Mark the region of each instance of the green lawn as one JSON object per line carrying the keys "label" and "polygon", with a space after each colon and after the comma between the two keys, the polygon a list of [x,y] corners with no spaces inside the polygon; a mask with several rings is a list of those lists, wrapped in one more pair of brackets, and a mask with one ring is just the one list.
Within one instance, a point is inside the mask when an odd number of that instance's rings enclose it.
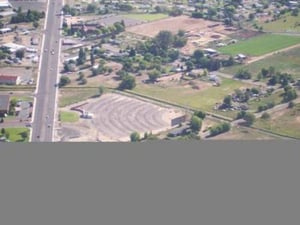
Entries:
{"label": "green lawn", "polygon": [[[5,130],[8,134],[9,132],[9,138],[8,138],[10,142],[28,142],[29,140],[29,129],[27,128],[5,128]],[[27,137],[24,139],[23,140],[22,133],[25,132],[27,133]]]}
{"label": "green lawn", "polygon": [[277,133],[282,135],[286,135],[291,137],[300,138],[300,104],[297,104],[294,108],[290,109],[287,110],[284,114],[279,116],[279,117],[274,118],[273,114],[269,120],[260,119],[257,119],[255,123],[254,122],[254,126],[272,131],[272,132]]}
{"label": "green lawn", "polygon": [[60,90],[60,92],[61,96],[59,100],[59,107],[64,107],[75,103],[80,102],[97,95],[98,93],[98,88],[64,88]]}
{"label": "green lawn", "polygon": [[144,14],[129,14],[123,15],[123,17],[133,19],[145,21],[151,21],[163,19],[168,17],[168,15],[166,14],[156,13],[158,14],[150,14],[144,13],[146,14],[142,13]]}
{"label": "green lawn", "polygon": [[[190,107],[194,109],[202,110],[216,113],[213,109],[214,105],[218,102],[222,102],[224,97],[225,96],[234,92],[234,90],[241,87],[245,88],[248,87],[252,87],[248,84],[246,84],[239,81],[228,79],[222,79],[222,83],[220,87],[212,87],[202,91],[200,90],[194,90],[189,87],[177,86],[164,88],[156,85],[151,85],[141,84],[137,85],[133,92],[154,98],[166,101],[171,103],[175,103],[179,105]],[[226,116],[233,118],[236,114],[236,112],[226,112],[228,113],[218,111],[217,113]]]}
{"label": "green lawn", "polygon": [[231,67],[225,68],[224,67],[224,72],[227,73],[234,74],[241,68],[247,69],[248,71],[252,73],[254,79],[261,70],[263,68],[268,68],[272,65],[277,71],[290,73],[294,75],[296,79],[297,78],[300,78],[300,48],[298,47],[287,51],[278,53],[263,59],[252,63],[247,65],[239,65]]}
{"label": "green lawn", "polygon": [[59,117],[60,115],[60,121],[63,122],[77,122],[79,120],[79,116],[78,113],[74,112],[72,112],[60,111]]}
{"label": "green lawn", "polygon": [[279,19],[279,20],[266,23],[260,23],[259,26],[262,26],[264,31],[273,32],[300,32],[300,26],[296,23],[300,21],[300,14],[297,16],[291,16],[290,14],[286,16],[283,16],[285,17]]}
{"label": "green lawn", "polygon": [[294,45],[300,43],[300,37],[294,36],[283,35],[263,34],[265,35],[260,35],[234,44],[219,48],[219,51],[225,54],[234,55],[236,55],[240,53],[252,56],[258,56],[262,55],[278,50]]}

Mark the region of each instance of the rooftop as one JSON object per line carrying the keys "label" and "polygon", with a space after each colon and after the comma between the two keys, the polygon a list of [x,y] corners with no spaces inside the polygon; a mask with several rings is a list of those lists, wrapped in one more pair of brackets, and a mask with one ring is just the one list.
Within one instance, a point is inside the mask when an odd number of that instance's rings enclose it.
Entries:
{"label": "rooftop", "polygon": [[9,104],[10,96],[8,95],[0,95],[0,110],[8,110],[9,108]]}

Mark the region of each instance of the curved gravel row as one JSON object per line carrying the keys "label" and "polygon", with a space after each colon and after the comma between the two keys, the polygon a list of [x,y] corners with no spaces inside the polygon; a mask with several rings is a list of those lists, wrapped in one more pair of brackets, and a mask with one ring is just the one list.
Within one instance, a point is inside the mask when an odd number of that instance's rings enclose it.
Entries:
{"label": "curved gravel row", "polygon": [[135,131],[142,133],[143,132],[148,132],[161,129],[166,127],[170,125],[170,123],[164,120],[163,116],[167,111],[167,109],[164,109],[148,102],[144,102],[141,100],[133,99],[129,97],[115,94],[105,94],[99,98],[98,102],[91,103],[85,107],[87,111],[94,114],[93,123],[97,128],[101,135],[116,140],[127,137],[129,138],[130,134]]}

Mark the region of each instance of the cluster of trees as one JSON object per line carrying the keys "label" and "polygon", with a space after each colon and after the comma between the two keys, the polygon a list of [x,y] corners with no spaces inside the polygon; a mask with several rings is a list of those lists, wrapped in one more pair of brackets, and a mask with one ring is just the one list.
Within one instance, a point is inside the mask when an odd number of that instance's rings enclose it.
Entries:
{"label": "cluster of trees", "polygon": [[237,115],[236,119],[244,119],[246,123],[247,126],[251,126],[255,121],[255,115],[252,113],[244,111],[240,111]]}
{"label": "cluster of trees", "polygon": [[265,104],[261,105],[258,106],[257,112],[261,112],[274,107],[275,105],[274,101],[272,101]]}
{"label": "cluster of trees", "polygon": [[31,22],[36,22],[40,19],[45,17],[45,13],[43,12],[39,12],[34,10],[30,10],[30,9],[26,12],[22,12],[22,9],[19,7],[17,11],[17,15],[11,17],[10,23],[14,23]]}
{"label": "cluster of trees", "polygon": [[179,16],[183,14],[183,10],[177,7],[174,7],[169,11],[169,15],[175,17],[175,16]]}
{"label": "cluster of trees", "polygon": [[209,129],[210,131],[210,136],[215,136],[219,134],[224,133],[230,130],[231,128],[231,127],[230,123],[224,122],[222,123],[214,126]]}
{"label": "cluster of trees", "polygon": [[71,83],[71,81],[69,77],[65,76],[61,76],[59,84],[59,87],[63,87],[66,86],[66,85]]}
{"label": "cluster of trees", "polygon": [[168,58],[171,62],[171,60],[175,60],[178,56],[179,54],[177,50],[174,50],[174,48],[179,48],[183,47],[187,43],[187,39],[185,36],[185,32],[181,30],[179,30],[177,34],[173,35],[170,31],[163,30],[158,33],[152,40],[149,40],[143,43],[141,42],[137,44],[136,48],[136,52],[140,54],[144,55],[148,53],[154,56],[159,56],[163,58]]}
{"label": "cluster of trees", "polygon": [[238,102],[248,102],[248,101],[253,94],[259,94],[259,90],[256,88],[254,87],[250,89],[248,87],[244,92],[239,89],[236,89],[234,95],[234,100]]}
{"label": "cluster of trees", "polygon": [[77,12],[77,9],[75,7],[71,7],[69,4],[65,4],[62,9],[63,13],[66,14],[70,15],[75,16]]}
{"label": "cluster of trees", "polygon": [[205,56],[202,50],[197,49],[197,50],[194,51],[192,56],[186,62],[186,66],[188,69],[188,71],[190,71],[194,68],[204,68],[209,70],[210,71],[215,71],[221,68],[221,61],[217,59],[206,57],[208,56]]}
{"label": "cluster of trees", "polygon": [[285,88],[284,86],[283,101],[284,102],[288,102],[293,100],[297,98],[298,96],[296,90],[290,86],[286,86]]}
{"label": "cluster of trees", "polygon": [[275,74],[271,76],[272,77],[268,80],[268,84],[270,85],[274,85],[279,84],[283,87],[287,86],[290,83],[294,83],[294,79],[292,75],[287,73],[283,73],[277,72]]}
{"label": "cluster of trees", "polygon": [[250,72],[248,70],[244,69],[240,69],[235,75],[236,78],[241,79],[251,79],[251,77],[252,77]]}

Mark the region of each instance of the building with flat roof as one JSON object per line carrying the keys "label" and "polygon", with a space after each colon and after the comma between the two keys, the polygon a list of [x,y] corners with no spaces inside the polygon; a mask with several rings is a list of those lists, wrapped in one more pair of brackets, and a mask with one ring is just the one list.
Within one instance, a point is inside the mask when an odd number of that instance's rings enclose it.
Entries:
{"label": "building with flat roof", "polygon": [[19,76],[4,75],[0,75],[0,86],[1,84],[8,85],[19,85],[21,81]]}
{"label": "building with flat roof", "polygon": [[12,7],[11,3],[7,0],[0,0],[0,9],[8,8],[12,8]]}

